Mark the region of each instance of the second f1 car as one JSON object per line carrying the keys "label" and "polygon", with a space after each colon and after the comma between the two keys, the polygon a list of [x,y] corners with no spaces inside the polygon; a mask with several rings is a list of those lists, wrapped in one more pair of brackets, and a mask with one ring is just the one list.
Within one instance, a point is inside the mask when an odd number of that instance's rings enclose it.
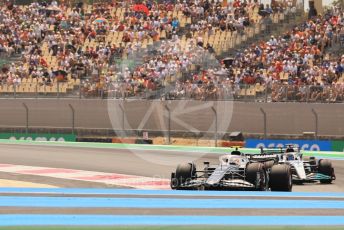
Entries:
{"label": "second f1 car", "polygon": [[277,159],[270,166],[275,164],[282,165],[289,165],[291,168],[293,182],[297,183],[312,182],[317,182],[329,184],[336,179],[333,166],[330,160],[326,159],[317,159],[311,156],[305,156],[301,153],[299,148],[288,144],[285,148],[267,149],[261,149],[261,154],[252,156],[253,157],[265,161],[268,159]]}
{"label": "second f1 car", "polygon": [[236,150],[227,155],[221,156],[217,165],[210,165],[209,162],[204,162],[204,166],[201,170],[197,170],[195,163],[187,163],[178,165],[176,171],[171,174],[171,188],[179,190],[254,190],[265,191],[269,190],[274,191],[292,191],[292,174],[290,165],[285,164],[268,166],[267,168],[265,163],[253,160],[248,155]]}

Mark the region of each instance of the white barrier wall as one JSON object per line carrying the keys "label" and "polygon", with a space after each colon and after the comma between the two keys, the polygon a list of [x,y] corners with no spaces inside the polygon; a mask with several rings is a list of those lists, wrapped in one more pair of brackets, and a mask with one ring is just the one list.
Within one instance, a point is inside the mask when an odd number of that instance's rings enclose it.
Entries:
{"label": "white barrier wall", "polygon": [[[318,117],[318,135],[344,136],[344,104],[317,104],[295,103],[263,103],[225,102],[177,101],[147,101],[97,100],[59,99],[1,99],[0,104],[0,127],[12,128],[19,127],[26,128],[26,112],[23,102],[29,109],[28,125],[32,128],[71,128],[73,121],[71,105],[75,111],[74,123],[75,128],[96,129],[110,129],[121,130],[123,126],[127,130],[167,130],[170,124],[171,130],[195,132],[214,132],[216,122],[218,132],[225,132],[240,131],[251,134],[264,134],[264,122],[262,110],[266,113],[266,128],[268,134],[300,135],[304,132],[314,132],[316,128],[316,122],[314,111]],[[217,112],[217,123],[215,117],[215,112]],[[169,115],[167,108],[171,111]]]}

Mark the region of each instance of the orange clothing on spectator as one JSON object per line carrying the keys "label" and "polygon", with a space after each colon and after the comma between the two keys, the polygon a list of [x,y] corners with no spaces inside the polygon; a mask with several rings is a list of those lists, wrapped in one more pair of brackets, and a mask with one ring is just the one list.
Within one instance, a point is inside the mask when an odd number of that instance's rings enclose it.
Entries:
{"label": "orange clothing on spectator", "polygon": [[235,0],[233,3],[233,7],[237,8],[240,7],[241,3],[240,0]]}
{"label": "orange clothing on spectator", "polygon": [[282,72],[283,68],[283,66],[281,62],[280,61],[276,61],[275,65],[275,69],[277,73],[278,73]]}
{"label": "orange clothing on spectator", "polygon": [[44,58],[40,58],[40,64],[43,66],[48,67],[48,64]]}
{"label": "orange clothing on spectator", "polygon": [[28,33],[29,32],[25,31],[21,33],[20,37],[23,41],[27,41],[28,39]]}

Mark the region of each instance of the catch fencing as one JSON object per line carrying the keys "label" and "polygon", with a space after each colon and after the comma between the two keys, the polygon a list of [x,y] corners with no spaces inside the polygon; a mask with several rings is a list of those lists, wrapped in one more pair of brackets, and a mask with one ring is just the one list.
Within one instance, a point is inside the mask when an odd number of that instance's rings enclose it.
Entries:
{"label": "catch fencing", "polygon": [[[154,85],[152,88],[148,88],[130,83],[115,82],[107,83],[92,83],[88,81],[79,81],[74,80],[74,84],[70,87],[70,82],[44,82],[39,79],[39,81],[22,82],[19,84],[0,84],[0,98],[63,98],[86,99],[134,99],[138,100],[142,99],[155,100],[183,100],[216,101],[231,101],[254,102],[296,102],[319,103],[344,103],[344,84],[328,85],[323,86],[319,85],[296,85],[284,83],[269,85],[271,84],[235,84],[225,81],[216,84],[210,83],[178,83],[174,82]],[[187,78],[182,72],[180,78]],[[175,77],[166,77],[172,79]]]}

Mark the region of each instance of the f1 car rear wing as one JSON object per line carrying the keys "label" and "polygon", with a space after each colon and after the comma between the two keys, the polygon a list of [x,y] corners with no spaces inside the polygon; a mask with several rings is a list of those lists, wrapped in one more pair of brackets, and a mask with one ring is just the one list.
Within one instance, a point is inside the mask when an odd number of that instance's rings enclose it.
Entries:
{"label": "f1 car rear wing", "polygon": [[280,154],[265,154],[267,155],[263,154],[250,154],[249,159],[251,160],[249,161],[256,162],[264,162],[273,160],[274,161],[278,161],[280,158]]}
{"label": "f1 car rear wing", "polygon": [[271,155],[280,154],[291,152],[293,152],[300,153],[300,149],[299,146],[297,146],[290,144],[288,144],[283,147],[271,148],[265,148],[261,147],[260,150],[261,150],[260,155],[266,155],[273,154]]}

